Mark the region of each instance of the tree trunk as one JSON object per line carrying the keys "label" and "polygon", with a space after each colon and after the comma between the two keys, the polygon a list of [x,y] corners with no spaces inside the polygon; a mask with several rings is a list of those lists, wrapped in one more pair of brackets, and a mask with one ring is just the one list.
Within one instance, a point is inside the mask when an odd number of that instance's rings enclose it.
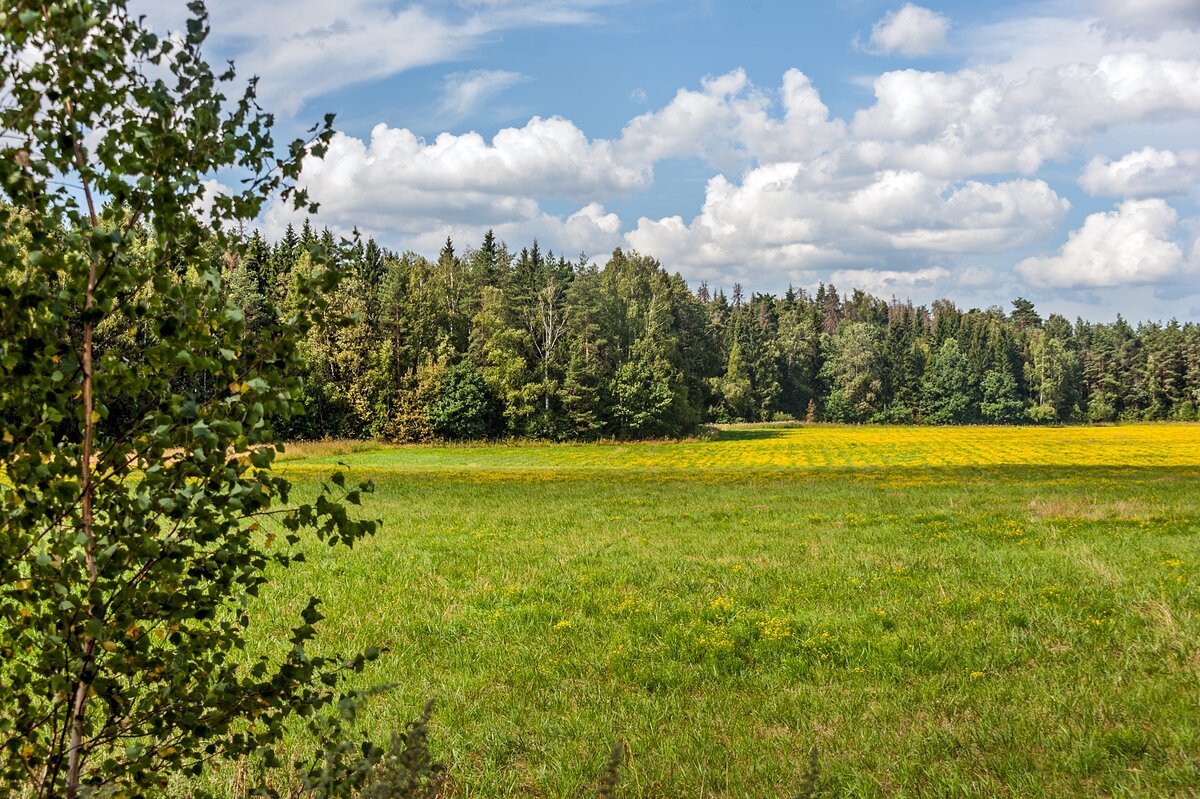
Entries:
{"label": "tree trunk", "polygon": [[[81,522],[85,543],[86,564],[89,576],[88,589],[89,595],[98,578],[93,527],[92,492],[92,453],[96,418],[93,393],[93,343],[94,323],[89,315],[94,307],[97,278],[95,254],[90,259],[86,290],[81,359],[83,415],[83,433],[81,463]],[[94,676],[94,663],[96,643],[94,636],[85,633],[83,640],[83,657],[81,669],[74,685],[70,729],[66,796],[71,799],[78,796],[82,763],[84,729],[86,718],[86,706]],[[99,224],[86,172],[82,147],[77,138],[75,146],[76,163],[79,167],[91,225],[93,229]],[[89,605],[83,609],[90,617],[93,608]],[[67,114],[72,113],[69,99],[66,106]]]}

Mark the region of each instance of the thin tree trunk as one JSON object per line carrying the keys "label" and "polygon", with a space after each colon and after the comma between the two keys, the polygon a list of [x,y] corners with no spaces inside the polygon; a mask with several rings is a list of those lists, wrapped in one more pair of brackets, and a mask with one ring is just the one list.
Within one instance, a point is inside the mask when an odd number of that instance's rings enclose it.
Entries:
{"label": "thin tree trunk", "polygon": [[[81,359],[83,412],[83,434],[81,464],[81,521],[85,542],[85,557],[89,576],[88,589],[89,595],[98,578],[93,527],[92,476],[92,455],[95,425],[93,386],[93,340],[94,324],[89,313],[94,309],[97,278],[95,255],[90,259],[86,290]],[[95,636],[85,633],[83,641],[83,660],[81,670],[74,686],[70,728],[66,797],[73,799],[78,796],[82,763],[84,729],[88,696],[94,678],[93,669],[96,645]],[[99,225],[88,178],[84,169],[85,165],[81,143],[76,141],[75,148],[76,162],[80,171],[92,229]],[[83,609],[89,616],[93,610],[89,605]],[[66,109],[69,116],[72,108],[68,99]]]}

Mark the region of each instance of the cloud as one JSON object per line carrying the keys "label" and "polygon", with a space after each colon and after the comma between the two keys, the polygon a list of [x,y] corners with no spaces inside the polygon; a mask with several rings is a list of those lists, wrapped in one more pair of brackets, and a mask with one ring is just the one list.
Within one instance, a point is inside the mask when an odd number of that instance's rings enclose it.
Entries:
{"label": "cloud", "polygon": [[924,7],[906,3],[901,9],[888,13],[873,26],[869,39],[869,52],[882,55],[898,54],[913,56],[931,54],[943,50],[946,45],[946,36],[950,27],[950,18]]}
{"label": "cloud", "polygon": [[[669,158],[699,158],[720,169],[736,169],[749,161],[770,162],[809,158],[832,146],[845,134],[843,121],[831,119],[828,109],[808,77],[798,69],[790,69],[784,74],[779,92],[768,92],[755,87],[741,68],[726,74],[702,78],[700,90],[680,89],[668,104],[657,110],[637,116],[626,125],[616,146],[625,160],[651,163]],[[776,103],[782,111],[781,117],[772,114]]]}
{"label": "cloud", "polygon": [[1194,29],[1200,28],[1200,5],[1194,0],[1092,0],[1089,4],[1109,26],[1121,32],[1152,37],[1178,27]]}
{"label": "cloud", "polygon": [[899,250],[956,253],[999,252],[1039,241],[1051,233],[1070,207],[1069,202],[1056,194],[1044,181],[1021,179],[993,184],[975,181],[949,185],[918,173],[884,172],[872,184],[850,197],[847,206],[865,227],[879,231],[890,247]]}
{"label": "cloud", "polygon": [[471,192],[494,195],[515,194],[588,197],[615,194],[647,185],[648,174],[616,161],[609,141],[588,139],[573,123],[560,117],[534,117],[521,128],[502,128],[489,142],[475,132],[458,135],[442,133],[430,144],[406,129],[379,124],[373,128],[369,142],[338,133],[325,159],[306,165],[304,174],[315,190],[323,181],[329,188],[352,187],[358,190],[405,188],[446,193]]}
{"label": "cloud", "polygon": [[1067,288],[1122,286],[1163,281],[1178,277],[1191,267],[1180,246],[1172,239],[1178,220],[1176,212],[1161,199],[1126,200],[1113,211],[1090,214],[1080,228],[1070,233],[1067,241],[1056,256],[1027,258],[1016,265],[1016,272],[1035,286]]}
{"label": "cloud", "polygon": [[933,286],[943,282],[953,274],[943,267],[931,267],[907,272],[891,270],[854,269],[833,271],[830,276],[830,282],[836,285],[859,288],[879,296],[884,296],[897,292],[909,293],[915,288]]}
{"label": "cloud", "polygon": [[982,69],[966,69],[952,73],[905,70],[886,72],[874,81],[875,104],[854,113],[849,149],[866,167],[918,169],[946,177],[1009,172],[1032,175],[1047,161],[1064,157],[1091,135],[1128,123],[1200,118],[1200,58],[1164,58],[1144,52],[1105,54],[1093,63],[1073,63],[1032,70],[1019,79],[1009,79],[998,72]]}
{"label": "cloud", "polygon": [[[1175,134],[1194,130],[1200,118],[1200,34],[1174,31],[1148,43],[1110,33],[1096,20],[1058,19],[1021,39],[1023,25],[1012,20],[997,41],[1024,44],[953,71],[903,69],[882,73],[873,81],[874,99],[847,119],[834,116],[807,74],[790,68],[776,85],[756,85],[743,69],[706,77],[629,120],[612,139],[593,139],[568,119],[536,117],[487,139],[475,132],[423,140],[408,130],[380,125],[365,140],[339,134],[324,162],[308,165],[303,178],[332,227],[360,225],[389,246],[435,252],[447,234],[472,243],[489,227],[517,245],[535,237],[560,251],[600,253],[620,244],[652,254],[691,277],[726,282],[733,276],[771,286],[791,280],[812,282],[831,271],[851,282],[883,291],[951,282],[956,288],[1010,286],[1018,278],[1047,287],[1098,287],[1173,280],[1193,262],[1175,241],[1175,212],[1165,205],[1122,205],[1110,213],[1091,215],[1058,252],[1025,259],[1014,275],[1011,263],[1056,239],[1071,204],[1042,177],[1047,163],[1073,164],[1094,154],[1098,138],[1113,147],[1171,120]],[[1114,160],[1096,156],[1083,170],[1079,183],[1090,193],[1139,198],[1186,193],[1200,172],[1200,150],[1142,148]],[[652,189],[657,165],[680,158],[708,167],[702,205],[687,211],[621,218],[601,205]],[[521,78],[513,72],[477,71],[450,75],[445,108],[465,108]],[[464,0],[471,9],[517,13],[517,3]],[[270,224],[281,225],[285,212],[273,209]]]}
{"label": "cloud", "polygon": [[1014,87],[997,75],[975,69],[953,73],[903,70],[884,73],[874,81],[875,103],[853,115],[849,148],[866,167],[918,169],[946,177],[960,177],[972,174],[1015,172],[1028,175],[1035,173],[1046,159],[1064,153],[1072,136],[1056,117],[1046,114],[1031,97],[1028,103],[1013,98]]}
{"label": "cloud", "polygon": [[446,121],[457,121],[468,117],[482,104],[497,93],[529,79],[520,73],[502,70],[474,70],[467,72],[456,72],[445,75],[442,95],[438,109],[439,118]]}
{"label": "cloud", "polygon": [[745,119],[765,116],[769,100],[764,94],[753,89],[744,70],[739,69],[724,75],[702,79],[700,91],[682,88],[664,108],[637,116],[624,127],[619,147],[625,159],[639,159],[651,163],[667,158],[698,157],[712,162],[726,160],[736,151],[744,150],[737,131]]}
{"label": "cloud", "polygon": [[240,74],[260,76],[260,94],[265,106],[287,114],[295,114],[308,100],[351,84],[374,80],[414,68],[458,59],[466,55],[491,26],[478,14],[456,22],[417,6],[398,8],[373,0],[350,0],[334,5],[315,0],[288,2],[238,3],[222,0],[211,7],[213,27],[240,51],[237,61]]}
{"label": "cloud", "polygon": [[1000,252],[1046,239],[1055,229],[1070,205],[1044,182],[1022,179],[997,183],[939,181],[917,172],[883,171],[870,176],[856,185],[842,181],[824,181],[800,164],[773,164],[748,171],[739,186],[720,175],[709,180],[701,213],[686,224],[679,215],[659,219],[641,218],[626,238],[630,245],[694,274],[705,274],[723,266],[739,265],[784,275],[838,265],[880,263],[895,257]]}
{"label": "cloud", "polygon": [[[571,243],[573,249],[591,253],[601,253],[609,251],[618,246],[621,240],[620,234],[621,222],[616,214],[607,212],[599,203],[590,203],[567,217],[557,235],[558,240]],[[559,244],[560,249],[569,245]]]}
{"label": "cloud", "polygon": [[[501,129],[489,142],[477,133],[440,135],[428,143],[407,129],[376,125],[367,141],[341,133],[335,135],[324,158],[305,162],[302,178],[312,197],[321,203],[320,221],[342,231],[357,226],[378,234],[385,243],[412,246],[433,231],[444,237],[443,231],[522,230],[532,237],[546,238],[552,228],[573,249],[620,241],[615,232],[621,222],[593,201],[565,220],[543,214],[538,197],[591,198],[621,194],[648,184],[649,173],[615,161],[609,141],[591,141],[567,119],[535,117],[522,127]],[[269,209],[264,225],[276,232],[296,217],[278,202]]]}
{"label": "cloud", "polygon": [[[548,0],[526,3],[491,0],[433,4],[407,3],[390,0],[340,0],[337,4],[319,0],[214,0],[208,4],[216,47],[236,54],[239,75],[260,77],[260,99],[267,109],[294,115],[308,100],[352,84],[381,79],[413,68],[460,60],[500,32],[522,28],[595,24],[600,21],[595,10],[613,0]],[[147,13],[153,24],[163,24],[178,31],[185,19],[174,5],[135,0],[133,10]]]}
{"label": "cloud", "polygon": [[582,253],[589,256],[602,256],[623,244],[619,233],[620,219],[595,202],[589,204],[564,217],[546,213],[534,207],[527,216],[492,224],[473,222],[444,223],[428,227],[405,239],[405,247],[421,253],[435,253],[449,236],[459,246],[477,246],[489,228],[498,239],[518,248],[536,239],[544,250],[552,250],[568,258],[573,258]]}
{"label": "cloud", "polygon": [[1012,88],[1011,103],[1026,109],[1041,107],[1056,118],[1065,129],[1075,132],[1088,132],[1127,122],[1192,117],[1200,114],[1200,58],[1165,58],[1146,52],[1104,54],[1095,64],[1067,64],[1053,70],[1035,71]]}
{"label": "cloud", "polygon": [[1177,152],[1148,147],[1129,153],[1114,162],[1097,155],[1090,160],[1078,182],[1090,194],[1129,197],[1138,197],[1183,195],[1192,191],[1200,180],[1200,150],[1184,150]]}

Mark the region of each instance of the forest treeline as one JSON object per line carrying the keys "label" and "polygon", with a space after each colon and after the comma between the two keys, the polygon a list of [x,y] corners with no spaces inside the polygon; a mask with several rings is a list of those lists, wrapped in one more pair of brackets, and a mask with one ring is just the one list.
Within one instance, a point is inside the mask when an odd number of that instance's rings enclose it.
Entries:
{"label": "forest treeline", "polygon": [[328,230],[317,233],[308,223],[272,244],[253,233],[247,256],[224,267],[228,298],[243,309],[252,336],[278,311],[286,312],[292,278],[313,268],[310,252],[331,252],[348,275],[330,301],[330,312],[356,321],[311,335],[305,343],[305,414],[280,422],[282,434],[293,438],[368,437],[397,441],[523,436],[554,439],[666,437],[687,434],[706,422],[789,420],[944,424],[1196,419],[1200,395],[1200,326],[1194,323],[1093,323],[1051,315],[1043,320],[1031,302],[1018,297],[1009,309],[962,310],[946,299],[924,306],[823,285],[812,292],[790,289],[783,295],[714,291],[702,283],[695,291],[649,256],[615,250],[603,265],[541,251],[536,242],[513,254],[489,232],[478,247],[459,252],[448,239],[436,260],[382,249],[373,240],[340,246]]}

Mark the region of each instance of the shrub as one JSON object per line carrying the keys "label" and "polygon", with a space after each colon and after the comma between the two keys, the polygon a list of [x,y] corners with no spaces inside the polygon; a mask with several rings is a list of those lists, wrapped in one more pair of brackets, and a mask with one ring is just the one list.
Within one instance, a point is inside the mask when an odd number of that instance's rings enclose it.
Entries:
{"label": "shrub", "polygon": [[453,440],[468,440],[485,438],[494,432],[497,418],[496,401],[490,394],[482,376],[470,361],[463,361],[446,371],[437,399],[428,407],[428,415],[433,433],[443,438]]}

